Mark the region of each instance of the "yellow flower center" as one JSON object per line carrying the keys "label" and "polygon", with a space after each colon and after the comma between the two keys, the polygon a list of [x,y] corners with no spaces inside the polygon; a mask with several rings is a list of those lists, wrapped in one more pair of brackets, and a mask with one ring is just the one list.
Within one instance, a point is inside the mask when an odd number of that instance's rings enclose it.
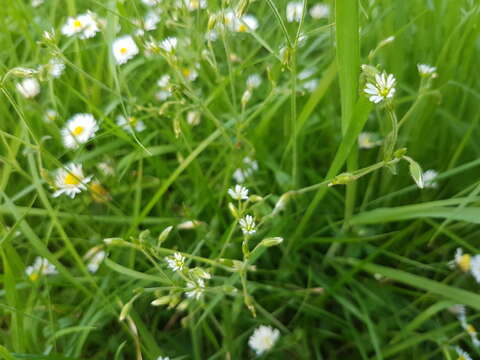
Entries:
{"label": "yellow flower center", "polygon": [[34,281],[38,280],[39,276],[39,273],[38,272],[34,272],[29,275],[29,279],[32,281]]}
{"label": "yellow flower center", "polygon": [[64,181],[64,183],[67,185],[77,185],[81,182],[80,181],[77,177],[70,173],[69,173],[65,176]]}
{"label": "yellow flower center", "polygon": [[191,0],[190,3],[190,7],[193,9],[198,9],[199,7],[199,0]]}
{"label": "yellow flower center", "polygon": [[122,54],[126,54],[128,50],[126,49],[128,48],[123,47],[120,49],[120,53]]}
{"label": "yellow flower center", "polygon": [[463,272],[467,272],[470,270],[471,266],[471,257],[469,254],[465,254],[461,256],[458,262],[458,265]]}
{"label": "yellow flower center", "polygon": [[472,326],[474,325],[468,324],[466,330],[469,334],[476,334],[476,329]]}
{"label": "yellow flower center", "polygon": [[131,126],[135,126],[137,122],[138,121],[136,117],[130,117],[128,118],[128,122]]}
{"label": "yellow flower center", "polygon": [[182,74],[186,77],[188,77],[189,76],[191,72],[190,69],[186,68],[185,67],[182,71]]}
{"label": "yellow flower center", "polygon": [[77,136],[81,135],[84,131],[84,127],[80,126],[78,126],[74,128],[72,132],[73,135]]}
{"label": "yellow flower center", "polygon": [[77,19],[75,21],[74,19],[73,25],[75,29],[77,29],[81,27],[82,26],[81,22]]}
{"label": "yellow flower center", "polygon": [[240,24],[239,27],[239,32],[246,32],[248,29],[248,27],[244,24]]}

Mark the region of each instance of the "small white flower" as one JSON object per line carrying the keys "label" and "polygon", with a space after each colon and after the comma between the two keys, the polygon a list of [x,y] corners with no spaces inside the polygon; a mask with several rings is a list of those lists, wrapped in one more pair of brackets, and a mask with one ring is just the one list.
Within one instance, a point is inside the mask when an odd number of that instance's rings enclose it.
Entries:
{"label": "small white flower", "polygon": [[76,34],[81,34],[78,36],[82,39],[93,38],[99,30],[98,25],[91,12],[87,12],[87,13],[79,15],[76,17],[69,17],[66,24],[62,27],[61,31],[64,35],[68,36],[72,36]]}
{"label": "small white flower", "polygon": [[251,235],[256,233],[256,226],[254,218],[250,215],[246,215],[244,218],[240,219],[239,223],[242,231],[245,235]]}
{"label": "small white flower", "polygon": [[188,10],[192,11],[200,9],[205,9],[207,6],[207,1],[205,0],[184,0],[185,6],[186,6]]}
{"label": "small white flower", "polygon": [[438,175],[438,172],[432,169],[429,169],[424,172],[422,176],[423,179],[425,184],[425,188],[436,188],[438,187],[438,183],[435,181]]}
{"label": "small white flower", "polygon": [[243,160],[244,167],[236,169],[233,174],[233,177],[237,183],[244,183],[248,177],[250,177],[254,172],[258,170],[258,162],[246,156]]}
{"label": "small white flower", "polygon": [[31,6],[33,7],[37,7],[43,4],[44,2],[44,0],[32,0],[31,2]]}
{"label": "small white flower", "polygon": [[467,323],[466,318],[465,320],[461,322],[461,324],[463,328],[467,333],[470,337],[471,341],[473,342],[474,346],[479,347],[480,345],[480,341],[478,338],[478,334],[474,326],[470,324]]}
{"label": "small white flower", "polygon": [[170,256],[168,256],[164,258],[167,263],[167,265],[171,270],[176,271],[182,271],[183,268],[185,264],[185,258],[181,253],[177,252]]}
{"label": "small white flower", "polygon": [[125,63],[134,57],[138,54],[139,50],[136,44],[131,36],[127,35],[116,39],[112,45],[112,51],[116,61],[120,65]]}
{"label": "small white flower", "polygon": [[101,162],[97,164],[98,169],[104,173],[104,175],[109,176],[114,175],[115,171],[109,162]]}
{"label": "small white flower", "polygon": [[228,191],[228,194],[235,200],[247,200],[248,198],[248,194],[249,190],[245,187],[237,184],[234,188],[230,188]]}
{"label": "small white flower", "polygon": [[96,273],[106,256],[106,252],[102,250],[98,250],[98,248],[94,248],[85,255],[85,259],[88,261],[87,266],[88,270],[92,273]]}
{"label": "small white flower", "polygon": [[151,31],[156,29],[157,28],[157,24],[160,22],[160,18],[159,11],[149,11],[146,15],[144,19],[144,29],[147,31]]}
{"label": "small white flower", "polygon": [[40,276],[45,275],[52,275],[58,273],[55,266],[49,262],[46,258],[40,257],[36,257],[34,261],[33,265],[27,266],[25,272],[31,281],[36,281]]}
{"label": "small white flower", "polygon": [[181,71],[186,80],[190,81],[194,81],[198,77],[198,73],[195,68],[183,68]]}
{"label": "small white flower", "polygon": [[201,116],[200,112],[196,111],[189,111],[187,114],[187,123],[192,126],[196,126],[199,125],[201,120]]}
{"label": "small white flower", "polygon": [[470,267],[470,271],[472,275],[479,284],[480,282],[480,255],[476,255],[471,258]]}
{"label": "small white flower", "polygon": [[297,1],[299,2],[289,2],[287,5],[286,9],[286,13],[287,21],[290,22],[300,22],[302,18],[303,14],[304,6],[303,2]]}
{"label": "small white flower", "polygon": [[83,173],[82,165],[78,164],[70,163],[65,166],[65,168],[61,168],[57,170],[55,176],[54,183],[56,190],[53,194],[53,197],[57,197],[64,194],[72,198],[82,191],[87,189],[86,184],[91,181],[92,176],[85,177]]}
{"label": "small white flower", "polygon": [[173,53],[175,50],[177,46],[178,41],[176,37],[167,37],[167,38],[161,41],[160,46],[163,50],[169,53]]}
{"label": "small white flower", "polygon": [[417,67],[419,73],[421,77],[430,77],[434,78],[438,76],[437,75],[436,72],[437,68],[426,64],[418,64]]}
{"label": "small white flower", "polygon": [[157,81],[157,85],[161,88],[166,88],[170,86],[170,75],[166,74],[165,74]]}
{"label": "small white flower", "polygon": [[130,133],[136,132],[140,132],[145,131],[146,127],[142,120],[139,120],[135,117],[131,117],[131,116],[127,118],[123,115],[119,115],[116,119],[116,122],[119,127],[121,127],[126,131]]}
{"label": "small white flower", "polygon": [[393,98],[396,90],[394,86],[396,81],[392,74],[387,75],[384,71],[383,73],[375,75],[375,84],[367,83],[366,87],[363,91],[370,96],[369,100],[374,103],[379,103],[388,99]]}
{"label": "small white flower", "polygon": [[58,118],[58,114],[55,110],[51,109],[47,109],[45,112],[43,119],[46,123],[52,122],[56,120]]}
{"label": "small white flower", "polygon": [[216,41],[218,38],[218,32],[215,30],[209,30],[205,35],[205,39],[208,41]]}
{"label": "small white flower", "polygon": [[199,300],[202,296],[205,290],[205,283],[203,279],[198,279],[195,281],[187,281],[186,285],[187,289],[188,290],[184,294],[189,298],[193,298],[197,300]]}
{"label": "small white flower", "polygon": [[247,79],[246,83],[248,88],[252,89],[257,88],[261,85],[262,81],[262,77],[258,74],[251,74]]}
{"label": "small white flower", "polygon": [[170,360],[170,358],[168,357],[164,357],[160,356],[155,360]]}
{"label": "small white flower", "polygon": [[59,78],[63,73],[65,68],[65,64],[62,59],[58,58],[52,58],[49,62],[48,66],[49,70],[49,74],[54,78]]}
{"label": "small white flower", "polygon": [[310,10],[310,15],[313,19],[317,19],[328,18],[330,14],[330,7],[328,4],[324,4],[320,3],[313,6]]}
{"label": "small white flower", "polygon": [[317,88],[319,80],[317,79],[311,79],[301,84],[301,87],[306,91],[310,93],[314,91]]}
{"label": "small white flower", "polygon": [[455,350],[458,356],[459,357],[455,360],[472,360],[471,356],[466,352],[459,347],[456,347]]}
{"label": "small white flower", "polygon": [[142,0],[142,3],[148,6],[152,6],[160,4],[163,1],[161,0]]}
{"label": "small white flower", "polygon": [[236,13],[232,10],[228,10],[223,16],[223,23],[229,30],[237,32],[243,32],[254,31],[258,28],[259,24],[257,18],[251,14],[247,14],[238,19]]}
{"label": "small white flower", "polygon": [[24,97],[28,99],[30,98],[34,98],[36,96],[40,93],[40,84],[37,79],[33,78],[26,78],[21,81],[21,82],[16,84],[16,88],[19,93]]}
{"label": "small white flower", "polygon": [[248,343],[251,349],[255,351],[257,356],[261,355],[265,352],[270,350],[274,345],[278,339],[280,335],[280,333],[278,329],[273,328],[269,326],[261,325],[256,329],[250,337]]}
{"label": "small white flower", "polygon": [[98,129],[97,121],[95,119],[92,114],[84,113],[74,114],[74,116],[68,120],[65,126],[61,131],[62,139],[65,147],[72,149],[78,148],[80,144],[84,144],[93,137]]}
{"label": "small white flower", "polygon": [[363,132],[359,134],[358,139],[358,145],[360,149],[370,149],[380,145],[382,143],[380,142],[378,134],[370,132]]}

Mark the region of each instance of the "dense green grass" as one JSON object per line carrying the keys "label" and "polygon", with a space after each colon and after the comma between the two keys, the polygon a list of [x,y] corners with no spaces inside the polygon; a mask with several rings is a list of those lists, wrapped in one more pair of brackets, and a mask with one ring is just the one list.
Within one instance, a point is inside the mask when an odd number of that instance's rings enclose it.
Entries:
{"label": "dense green grass", "polygon": [[[472,255],[479,253],[480,217],[479,103],[480,5],[477,0],[336,0],[328,19],[314,20],[307,12],[299,23],[286,22],[286,0],[229,1],[208,0],[208,9],[191,12],[175,8],[175,0],[163,0],[161,22],[148,34],[158,41],[172,35],[180,39],[174,58],[163,53],[144,57],[141,37],[135,38],[142,52],[124,65],[116,65],[110,47],[116,37],[133,33],[148,8],[140,1],[50,0],[34,9],[27,0],[5,0],[0,9],[0,91],[0,359],[157,359],[159,355],[177,359],[247,359],[255,357],[247,342],[256,327],[267,324],[280,330],[280,339],[264,359],[458,359],[453,347],[460,346],[478,359],[480,351],[448,308],[455,304],[466,304],[469,323],[480,326],[480,287],[471,276],[448,266],[459,246]],[[424,168],[438,170],[438,187],[419,190],[410,176],[407,161],[398,162],[395,175],[381,162],[386,159],[381,146],[366,150],[357,148],[357,138],[361,131],[377,132],[388,138],[391,128],[386,107],[370,103],[362,90],[367,80],[359,65],[368,64],[395,75],[397,81],[393,107],[401,125],[395,149],[407,148],[407,154]],[[157,297],[186,287],[181,277],[168,269],[163,257],[180,250],[192,268],[198,265],[212,273],[203,298],[170,309],[149,305]],[[258,161],[258,170],[244,182],[251,194],[260,196],[248,211],[261,225],[247,245],[229,206],[228,189],[236,184],[232,175],[247,156]],[[109,193],[98,203],[87,190],[72,199],[65,196],[53,198],[50,184],[55,170],[72,161],[83,164],[85,174],[93,175]],[[54,50],[65,60],[67,68],[61,78],[42,80],[40,96],[26,100],[14,88],[19,79],[10,70],[17,67],[34,68],[49,61]],[[260,21],[254,33],[220,31],[217,41],[204,41],[210,15],[241,4]],[[101,126],[94,139],[76,151],[63,147],[60,129],[74,113],[92,113]],[[92,40],[61,36],[60,30],[67,18],[90,9],[106,20],[106,25]],[[40,255],[55,265],[59,273],[31,281],[24,271]],[[119,114],[136,116],[148,129],[132,136],[114,123]],[[84,256],[94,246],[103,247],[109,255],[96,273],[89,273]],[[326,186],[342,171],[357,174],[374,163],[380,166],[346,185]],[[171,75],[173,96],[164,102],[156,100],[157,81],[163,74]],[[417,63],[436,65],[438,75],[429,88],[421,86]],[[242,101],[248,75],[259,73],[264,80],[245,106]],[[310,68],[318,82],[313,91],[306,91],[297,75]],[[283,237],[281,245],[253,249],[263,238]],[[188,111],[200,112],[201,124],[192,127],[186,120]],[[182,77],[183,68],[197,69],[198,78],[191,83]],[[57,110],[59,118],[48,124],[41,119],[48,108]],[[45,44],[42,33],[54,27],[58,38]],[[232,271],[231,264],[218,258],[245,261],[245,266]],[[106,162],[114,169],[110,176],[97,165]],[[177,227],[187,221],[198,221],[192,230]],[[272,212],[282,195],[286,207]],[[380,42],[392,35],[395,40],[377,48]],[[158,236],[169,226],[173,227],[167,238]],[[307,0],[306,10],[318,2]],[[115,244],[105,245],[104,240],[112,238]]]}

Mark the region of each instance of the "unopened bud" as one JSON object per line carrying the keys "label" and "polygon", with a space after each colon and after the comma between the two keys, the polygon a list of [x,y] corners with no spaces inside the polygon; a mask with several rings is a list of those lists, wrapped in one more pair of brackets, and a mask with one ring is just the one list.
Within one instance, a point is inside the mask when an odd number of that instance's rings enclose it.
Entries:
{"label": "unopened bud", "polygon": [[282,243],[284,239],[281,237],[273,237],[271,238],[266,238],[261,241],[260,246],[269,247],[276,246]]}
{"label": "unopened bud", "polygon": [[350,173],[343,173],[338,175],[328,184],[329,188],[330,186],[339,185],[344,185],[352,182],[356,180],[356,176]]}

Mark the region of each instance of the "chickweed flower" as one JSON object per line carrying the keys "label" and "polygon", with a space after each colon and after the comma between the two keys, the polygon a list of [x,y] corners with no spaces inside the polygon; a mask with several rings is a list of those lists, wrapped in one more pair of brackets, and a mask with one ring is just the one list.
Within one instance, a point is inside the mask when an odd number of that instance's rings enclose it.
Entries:
{"label": "chickweed flower", "polygon": [[119,115],[118,117],[117,115],[116,121],[117,125],[122,128],[126,131],[130,133],[137,132],[141,132],[145,130],[146,128],[144,122],[136,118],[131,116],[127,118],[123,115]]}
{"label": "chickweed flower", "polygon": [[240,219],[239,223],[242,231],[245,235],[251,235],[256,233],[256,226],[254,218],[250,215],[246,215],[244,218]]}
{"label": "chickweed flower", "polygon": [[259,24],[257,18],[251,14],[247,14],[239,18],[233,10],[228,10],[223,17],[223,23],[229,30],[237,32],[245,32],[254,31],[258,28]]}
{"label": "chickweed flower", "polygon": [[84,258],[88,261],[87,265],[87,269],[92,273],[96,273],[106,256],[106,252],[102,250],[101,249],[100,251],[98,247],[96,247],[87,252],[87,253]]}
{"label": "chickweed flower", "polygon": [[247,200],[248,198],[248,194],[249,190],[245,187],[237,184],[234,188],[230,188],[228,191],[228,193],[232,198],[232,199],[240,201],[241,200]]}
{"label": "chickweed flower", "polygon": [[256,355],[259,356],[268,351],[272,348],[278,339],[280,335],[280,333],[278,329],[273,328],[269,326],[261,325],[255,330],[249,339],[248,343],[251,349],[255,351]]}
{"label": "chickweed flower", "polygon": [[203,279],[199,278],[200,279],[196,279],[196,281],[187,281],[186,285],[187,289],[188,290],[184,293],[188,298],[192,298],[198,300],[201,298],[205,290],[205,283]]}
{"label": "chickweed flower", "polygon": [[138,54],[139,50],[136,44],[131,36],[127,35],[119,38],[114,41],[112,45],[112,51],[115,58],[116,62],[120,65],[125,63],[134,57]]}
{"label": "chickweed flower", "polygon": [[260,75],[258,74],[253,74],[249,76],[246,81],[247,87],[247,88],[252,89],[258,88],[261,84],[262,83],[262,79]]}
{"label": "chickweed flower", "polygon": [[61,131],[62,139],[65,147],[72,149],[78,148],[80,144],[86,143],[89,139],[93,138],[98,128],[97,122],[92,114],[86,113],[78,113],[80,114],[75,114],[72,118],[68,120],[65,126]]}
{"label": "chickweed flower", "polygon": [[79,15],[76,17],[69,17],[66,23],[61,30],[62,34],[70,37],[76,34],[79,34],[80,39],[85,39],[94,37],[99,30],[98,25],[92,13],[88,12],[87,13]]}
{"label": "chickweed flower", "polygon": [[192,126],[196,126],[199,125],[201,120],[201,116],[200,112],[196,111],[189,111],[187,114],[187,123]]}
{"label": "chickweed flower", "polygon": [[360,149],[370,149],[380,145],[382,143],[380,142],[378,134],[370,132],[363,132],[359,134],[358,141],[358,145]]}
{"label": "chickweed flower", "polygon": [[46,123],[49,123],[54,121],[58,118],[58,114],[55,110],[51,109],[47,109],[45,112],[43,119]]}
{"label": "chickweed flower", "polygon": [[188,10],[192,11],[200,9],[205,9],[207,6],[207,1],[205,0],[184,0],[185,5]]}
{"label": "chickweed flower", "polygon": [[469,254],[464,254],[462,249],[461,248],[457,248],[454,259],[454,263],[464,272],[466,272],[470,271],[471,267],[471,255]]}
{"label": "chickweed flower", "polygon": [[176,271],[182,271],[183,268],[185,264],[185,258],[181,253],[177,252],[172,255],[164,258],[167,263],[167,265],[171,270]]}
{"label": "chickweed flower", "polygon": [[63,73],[65,69],[65,64],[62,59],[55,57],[50,60],[48,64],[49,74],[54,78],[59,78]]}
{"label": "chickweed flower", "polygon": [[313,19],[317,19],[328,18],[330,14],[330,7],[328,4],[324,4],[320,3],[313,6],[310,10],[310,15]]}
{"label": "chickweed flower", "polygon": [[49,262],[46,258],[40,257],[36,257],[34,261],[33,265],[27,266],[25,272],[31,281],[36,281],[40,276],[45,275],[52,275],[58,273],[55,266]]}
{"label": "chickweed flower", "polygon": [[249,157],[245,157],[243,160],[243,167],[241,168],[236,169],[233,174],[233,177],[237,183],[244,183],[248,177],[250,177],[254,172],[258,170],[258,161],[254,160]]}
{"label": "chickweed flower", "polygon": [[173,53],[177,47],[178,41],[176,37],[167,37],[167,38],[161,41],[160,44],[160,48],[169,53]]}
{"label": "chickweed flower", "polygon": [[387,75],[384,71],[383,73],[375,75],[375,83],[367,83],[366,87],[364,91],[369,96],[369,100],[374,103],[379,103],[388,99],[393,98],[396,90],[394,86],[396,81],[392,74]]}
{"label": "chickweed flower", "polygon": [[438,76],[436,72],[437,68],[426,64],[417,64],[417,68],[420,76],[422,77],[426,77],[426,78],[430,77],[434,78]]}
{"label": "chickweed flower", "polygon": [[300,22],[302,18],[303,14],[304,7],[303,2],[298,1],[296,2],[289,2],[287,5],[286,9],[286,13],[287,21],[290,22]]}
{"label": "chickweed flower", "polygon": [[86,184],[91,181],[91,176],[84,177],[82,166],[83,165],[79,164],[70,163],[63,168],[58,169],[55,176],[54,185],[56,189],[52,197],[57,197],[63,194],[68,196],[73,199],[76,195],[82,191],[87,189]]}
{"label": "chickweed flower", "polygon": [[145,15],[143,27],[146,31],[151,31],[156,29],[157,25],[160,21],[160,15],[158,10],[156,11],[150,11]]}
{"label": "chickweed flower", "polygon": [[438,187],[438,183],[435,181],[438,175],[438,172],[432,169],[429,169],[424,172],[422,176],[425,185],[423,186],[426,188],[436,188]]}
{"label": "chickweed flower", "polygon": [[471,356],[466,352],[459,347],[456,347],[455,350],[458,356],[459,357],[455,360],[472,360]]}
{"label": "chickweed flower", "polygon": [[36,97],[40,92],[40,85],[37,79],[33,78],[27,78],[25,79],[24,79],[20,82],[16,84],[16,88],[19,93],[24,97],[28,99]]}

